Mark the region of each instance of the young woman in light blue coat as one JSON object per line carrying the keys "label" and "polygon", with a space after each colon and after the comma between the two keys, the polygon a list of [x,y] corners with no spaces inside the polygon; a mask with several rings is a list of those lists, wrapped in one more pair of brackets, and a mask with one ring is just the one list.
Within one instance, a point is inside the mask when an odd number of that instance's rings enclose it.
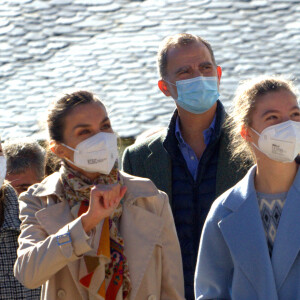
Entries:
{"label": "young woman in light blue coat", "polygon": [[295,159],[300,151],[300,112],[294,87],[291,82],[277,77],[262,77],[245,83],[239,88],[234,103],[232,132],[234,155],[242,155],[245,159],[251,156],[256,163],[239,183],[219,197],[214,203],[206,220],[200,243],[195,279],[195,294],[197,299],[278,300],[300,299],[300,174]]}

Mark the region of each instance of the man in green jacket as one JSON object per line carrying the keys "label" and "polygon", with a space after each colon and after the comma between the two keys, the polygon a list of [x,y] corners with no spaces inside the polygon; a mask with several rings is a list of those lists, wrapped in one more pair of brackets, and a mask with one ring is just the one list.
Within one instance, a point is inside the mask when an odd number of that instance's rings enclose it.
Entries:
{"label": "man in green jacket", "polygon": [[219,86],[222,73],[221,67],[216,64],[213,52],[210,44],[199,36],[184,33],[168,37],[163,42],[158,52],[158,68],[160,77],[158,84],[161,91],[168,97],[172,97],[176,105],[176,109],[166,130],[162,130],[126,149],[123,156],[123,170],[133,175],[150,178],[156,185],[160,189],[168,194],[182,251],[185,285],[185,295],[188,300],[194,299],[193,280],[201,231],[207,214],[214,199],[236,183],[245,175],[247,168],[239,162],[231,159],[231,154],[228,147],[230,139],[225,124],[227,116],[223,106],[219,99]]}

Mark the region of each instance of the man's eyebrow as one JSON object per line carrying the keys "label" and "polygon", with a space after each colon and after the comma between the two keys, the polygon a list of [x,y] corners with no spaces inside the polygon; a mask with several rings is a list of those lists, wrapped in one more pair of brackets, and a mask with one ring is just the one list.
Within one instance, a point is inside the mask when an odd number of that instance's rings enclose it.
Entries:
{"label": "man's eyebrow", "polygon": [[203,62],[198,65],[202,66],[211,66],[214,64],[212,62],[206,61],[207,62]]}
{"label": "man's eyebrow", "polygon": [[190,67],[186,66],[181,66],[183,67],[179,67],[176,71],[175,69],[175,74],[177,74],[184,70],[186,70]]}

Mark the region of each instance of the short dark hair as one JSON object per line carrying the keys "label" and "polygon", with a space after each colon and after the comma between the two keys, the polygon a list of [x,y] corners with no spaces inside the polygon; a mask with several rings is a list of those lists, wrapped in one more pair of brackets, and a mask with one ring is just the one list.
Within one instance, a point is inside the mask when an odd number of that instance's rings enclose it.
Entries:
{"label": "short dark hair", "polygon": [[105,107],[103,103],[92,93],[87,91],[77,91],[71,94],[67,94],[54,103],[50,109],[48,113],[48,120],[47,118],[48,130],[50,139],[54,140],[58,142],[63,142],[64,122],[67,115],[78,105],[83,104],[94,103],[98,103],[104,107]]}
{"label": "short dark hair", "polygon": [[46,151],[37,141],[33,141],[20,139],[15,139],[6,141],[3,145],[3,151],[6,158],[7,164],[7,174],[17,174],[25,172],[28,169],[32,168],[39,180],[43,179],[45,171],[45,155]]}
{"label": "short dark hair", "polygon": [[213,51],[211,46],[209,42],[199,36],[191,34],[185,33],[182,33],[171,36],[170,36],[164,39],[159,48],[157,55],[157,65],[159,74],[162,79],[167,77],[168,50],[171,48],[174,48],[183,46],[187,46],[194,43],[203,43],[207,48],[208,49],[212,59],[214,65],[216,66],[216,63]]}

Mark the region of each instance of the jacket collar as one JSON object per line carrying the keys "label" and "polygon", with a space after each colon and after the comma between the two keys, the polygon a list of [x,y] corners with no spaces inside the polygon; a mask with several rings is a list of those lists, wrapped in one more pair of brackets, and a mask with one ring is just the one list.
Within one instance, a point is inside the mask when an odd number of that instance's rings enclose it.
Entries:
{"label": "jacket collar", "polygon": [[282,213],[280,220],[279,226],[277,231],[274,243],[272,257],[272,261],[274,272],[275,279],[278,290],[282,285],[295,261],[298,256],[300,249],[300,224],[299,220],[300,206],[300,168],[299,168],[293,184],[288,192],[287,197]]}
{"label": "jacket collar", "polygon": [[[175,110],[169,124],[165,137],[163,141],[163,145],[166,150],[173,159],[180,160],[184,161],[184,159],[178,146],[178,140],[176,136],[176,123],[178,116],[178,111],[176,108]],[[214,146],[219,140],[222,133],[222,129],[226,115],[224,107],[218,99],[215,117],[214,131],[213,129],[209,145]]]}
{"label": "jacket collar", "polygon": [[244,179],[237,184],[233,189],[227,192],[228,196],[221,204],[233,212],[218,223],[223,236],[230,250],[233,259],[241,269],[245,275],[249,280],[258,294],[258,299],[277,299],[268,295],[276,295],[276,289],[272,267],[267,246],[266,239],[260,214],[254,187],[254,176],[256,167],[252,167]]}
{"label": "jacket collar", "polygon": [[47,177],[40,183],[37,185],[35,191],[33,192],[33,196],[39,197],[43,197],[51,195],[56,195],[61,201],[63,197],[63,187],[60,178],[60,174],[59,172],[55,172]]}
{"label": "jacket collar", "polygon": [[232,213],[219,222],[219,226],[225,240],[234,258],[238,263],[255,288],[257,292],[260,291],[262,299],[269,299],[272,294],[277,295],[277,291],[280,289],[300,251],[300,225],[299,221],[300,203],[300,170],[298,170],[296,177],[288,193],[276,235],[271,260],[269,255],[264,230],[258,205],[254,183],[254,179],[256,166],[253,166],[242,180],[232,189],[227,192],[226,198],[222,203],[223,206],[229,209]]}
{"label": "jacket collar", "polygon": [[[146,197],[155,205],[156,201],[151,201],[151,198],[158,196],[158,191],[154,184],[150,184],[150,179],[133,177],[123,173],[123,182],[127,187],[127,191],[124,197],[124,207],[121,222],[120,230],[125,242],[125,253],[131,270],[134,270],[130,273],[132,285],[130,300],[136,299],[136,295],[141,285],[141,280],[144,276],[151,257],[149,254],[153,253],[156,244],[161,245],[161,234],[165,220],[160,216],[161,212],[154,213],[150,210],[144,209],[134,204],[138,198],[144,198]],[[148,185],[144,183],[148,181]]]}
{"label": "jacket collar", "polygon": [[[157,196],[159,192],[158,191],[154,184],[148,179],[147,178],[143,178],[132,176],[124,172],[120,171],[120,173],[121,183],[124,184],[127,188],[127,190],[125,194],[124,199],[125,204],[131,205],[135,202],[137,198],[142,197],[153,197]],[[153,184],[149,184],[145,185],[146,181]]]}
{"label": "jacket collar", "polygon": [[147,176],[153,180],[157,186],[157,188],[164,191],[168,194],[170,202],[171,203],[172,196],[172,192],[171,183],[172,185],[171,174],[172,170],[171,165],[171,159],[166,150],[163,146],[163,143],[165,139],[167,134],[167,130],[165,130],[151,141],[148,145],[149,152],[144,161],[144,166]]}
{"label": "jacket collar", "polygon": [[[154,184],[150,185],[145,185],[144,183],[150,180],[145,178],[137,178],[119,170],[121,183],[128,187],[127,191],[124,197],[124,199],[128,201],[128,204],[132,204],[137,198],[142,196],[147,197],[157,196],[158,192]],[[33,193],[33,196],[40,197],[45,197],[51,195],[56,195],[62,202],[64,198],[63,193],[63,187],[60,178],[59,172],[55,172],[49,176],[39,184],[36,189]]]}
{"label": "jacket collar", "polygon": [[230,192],[232,196],[231,197],[227,197],[222,203],[223,206],[229,209],[234,212],[236,212],[243,203],[249,198],[256,197],[255,187],[254,184],[254,180],[256,169],[256,165],[251,167],[246,175],[234,188],[230,190]]}

